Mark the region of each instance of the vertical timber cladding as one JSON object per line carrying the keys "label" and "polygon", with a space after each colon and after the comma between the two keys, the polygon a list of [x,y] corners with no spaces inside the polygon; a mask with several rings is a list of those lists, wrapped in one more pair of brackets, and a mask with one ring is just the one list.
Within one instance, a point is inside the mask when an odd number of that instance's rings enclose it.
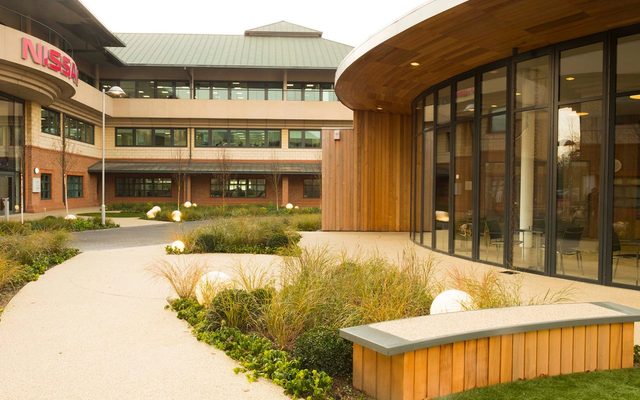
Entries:
{"label": "vertical timber cladding", "polygon": [[354,131],[342,130],[340,140],[335,140],[331,129],[325,130],[323,140],[323,194],[322,199],[323,219],[322,230],[339,231],[408,231],[410,210],[411,116],[406,115],[356,110],[354,114]]}

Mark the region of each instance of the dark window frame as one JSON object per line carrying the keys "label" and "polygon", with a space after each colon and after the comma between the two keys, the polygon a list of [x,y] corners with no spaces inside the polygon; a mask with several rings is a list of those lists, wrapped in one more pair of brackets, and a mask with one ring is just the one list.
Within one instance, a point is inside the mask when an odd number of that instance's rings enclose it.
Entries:
{"label": "dark window frame", "polygon": [[321,198],[322,189],[321,178],[304,178],[303,181],[303,198],[308,199],[317,199]]}
{"label": "dark window frame", "polygon": [[[188,146],[189,140],[189,132],[188,128],[177,128],[155,127],[115,127],[114,142],[116,147],[135,147],[150,148],[154,147],[159,148],[184,148]],[[156,131],[165,130],[170,130],[171,145],[156,145],[155,143]],[[137,138],[138,130],[151,130],[151,145],[142,144],[138,144]],[[132,143],[134,144],[129,145],[118,143],[118,133],[122,134],[124,130],[132,130]],[[185,131],[185,145],[176,145],[176,131]]]}
{"label": "dark window frame", "polygon": [[[95,144],[95,128],[93,124],[72,116],[64,114],[63,121],[63,129],[65,138],[76,141],[93,145]],[[76,129],[76,135],[71,137],[71,131],[72,127]],[[79,130],[83,130],[78,134]]]}
{"label": "dark window frame", "polygon": [[[243,148],[266,149],[282,148],[282,129],[256,128],[241,128],[237,129],[231,128],[194,128],[194,147],[199,148]],[[249,134],[253,131],[264,131],[265,139],[265,146],[251,146],[251,135]],[[232,146],[232,133],[244,132],[245,139],[243,142],[243,146]],[[217,134],[223,133],[223,141],[215,143],[214,136],[214,132],[219,133]],[[278,145],[269,145],[272,142],[270,134],[278,138]],[[205,141],[202,140],[203,135],[209,138]],[[205,142],[209,144],[202,144]]]}
{"label": "dark window frame", "polygon": [[84,176],[78,175],[67,175],[67,198],[84,198]]}
{"label": "dark window frame", "polygon": [[172,197],[172,190],[173,180],[169,177],[115,177],[115,197],[153,198],[154,197]]}
{"label": "dark window frame", "polygon": [[43,200],[51,200],[51,195],[52,195],[51,191],[52,185],[52,174],[50,173],[42,173],[40,179],[40,199]]}
{"label": "dark window frame", "polygon": [[[243,198],[247,199],[254,198],[266,198],[267,184],[267,178],[238,178],[222,179],[218,177],[213,177],[210,181],[210,197],[215,198],[228,198]],[[226,187],[224,191],[222,189],[223,183]]]}
{"label": "dark window frame", "polygon": [[[322,129],[289,129],[288,134],[288,144],[289,148],[294,149],[322,149]],[[306,137],[309,132],[320,132],[319,138],[319,142],[318,146],[313,146],[309,144],[307,140],[313,140]],[[291,135],[292,132],[301,132],[300,146],[292,146]]]}
{"label": "dark window frame", "polygon": [[60,136],[62,131],[61,126],[61,113],[57,111],[45,107],[41,107],[41,132],[44,133],[56,136]]}

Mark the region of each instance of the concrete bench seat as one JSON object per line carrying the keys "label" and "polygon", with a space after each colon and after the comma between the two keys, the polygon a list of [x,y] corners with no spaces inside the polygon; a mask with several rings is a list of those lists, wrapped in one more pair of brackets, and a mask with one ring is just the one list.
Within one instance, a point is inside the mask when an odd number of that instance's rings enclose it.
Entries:
{"label": "concrete bench seat", "polygon": [[376,399],[418,399],[433,398],[474,388],[524,379],[588,371],[633,367],[634,321],[640,321],[640,310],[612,303],[600,302],[565,304],[539,305],[480,310],[432,315],[384,322],[342,329],[340,335],[353,343],[353,386]]}

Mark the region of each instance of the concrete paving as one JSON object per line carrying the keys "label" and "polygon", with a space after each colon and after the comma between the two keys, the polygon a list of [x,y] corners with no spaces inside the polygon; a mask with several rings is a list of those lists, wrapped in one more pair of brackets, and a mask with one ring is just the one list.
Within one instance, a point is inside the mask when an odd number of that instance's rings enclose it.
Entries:
{"label": "concrete paving", "polygon": [[[113,250],[88,251],[50,270],[37,281],[26,285],[8,305],[0,319],[0,399],[45,399],[49,400],[96,399],[287,399],[281,388],[266,380],[250,383],[245,376],[232,372],[237,365],[222,352],[195,340],[185,322],[177,319],[175,313],[164,309],[166,298],[172,294],[168,285],[150,274],[146,268],[157,259],[174,259],[178,256],[163,256],[163,246],[151,246]],[[219,270],[229,271],[240,262],[268,266],[275,260],[269,256],[212,256],[195,257]]]}
{"label": "concrete paving", "polygon": [[[239,264],[265,269],[277,276],[281,260],[275,256],[229,255],[166,256],[163,246],[173,239],[171,235],[198,225],[185,223],[122,228],[96,232],[84,232],[74,236],[74,242],[84,250],[82,254],[50,270],[37,281],[26,285],[7,306],[0,319],[0,399],[65,399],[286,399],[282,389],[267,381],[249,383],[245,377],[232,373],[236,364],[220,351],[196,341],[185,323],[175,318],[175,313],[164,309],[166,297],[173,294],[167,283],[153,277],[147,268],[159,259],[183,260],[187,257],[207,264],[209,268],[232,273]],[[333,252],[367,256],[374,252],[395,260],[405,251],[415,251],[417,255],[434,260],[436,278],[445,282],[453,269],[479,276],[488,271],[503,269],[441,255],[412,244],[406,233],[307,232],[303,234],[302,246],[322,246]],[[640,309],[640,292],[522,273],[502,276],[505,280],[520,284],[525,297],[543,294],[547,291],[573,287],[573,301],[612,301]],[[636,342],[640,344],[640,337],[636,328]]]}

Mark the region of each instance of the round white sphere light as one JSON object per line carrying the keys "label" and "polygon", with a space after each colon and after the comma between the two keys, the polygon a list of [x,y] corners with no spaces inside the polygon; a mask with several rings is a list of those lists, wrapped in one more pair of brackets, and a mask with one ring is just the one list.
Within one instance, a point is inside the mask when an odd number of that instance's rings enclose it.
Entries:
{"label": "round white sphere light", "polygon": [[224,289],[233,287],[233,283],[230,276],[223,272],[219,271],[211,271],[201,276],[201,277],[196,285],[195,294],[197,300],[199,304],[204,304],[212,300],[216,293]]}
{"label": "round white sphere light", "polygon": [[40,173],[40,171],[38,167],[35,167],[33,171],[36,175]]}
{"label": "round white sphere light", "polygon": [[289,203],[287,203],[285,207],[286,207],[287,210],[290,210],[294,208],[293,204]]}
{"label": "round white sphere light", "polygon": [[433,301],[430,310],[430,314],[439,314],[453,312],[464,311],[468,309],[472,306],[473,300],[469,294],[463,291],[452,289],[454,290],[447,290],[439,294]]}

